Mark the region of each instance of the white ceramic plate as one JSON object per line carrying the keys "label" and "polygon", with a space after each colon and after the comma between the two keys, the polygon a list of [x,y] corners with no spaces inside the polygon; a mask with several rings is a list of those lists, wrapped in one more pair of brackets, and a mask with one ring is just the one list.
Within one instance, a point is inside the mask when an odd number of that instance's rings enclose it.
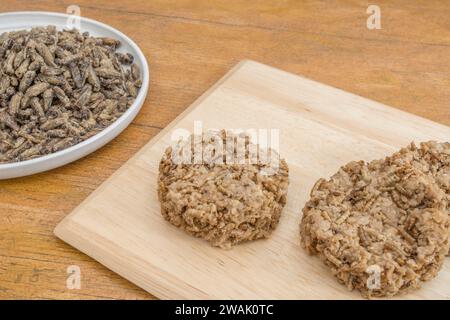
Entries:
{"label": "white ceramic plate", "polygon": [[[58,152],[30,160],[14,163],[0,164],[0,180],[24,176],[46,171],[66,164],[81,158],[100,148],[113,139],[126,128],[135,117],[142,106],[148,90],[149,80],[149,72],[146,60],[142,52],[136,44],[129,38],[117,30],[105,24],[89,19],[80,17],[80,26],[81,32],[87,31],[93,36],[102,36],[114,38],[120,40],[121,45],[118,51],[131,53],[134,57],[134,62],[141,68],[142,82],[142,86],[135,101],[130,107],[122,116],[109,126],[94,136],[78,144]],[[54,25],[59,29],[68,28],[68,22],[73,21],[69,15],[49,12],[15,12],[0,14],[0,34],[6,31],[22,29],[28,29],[34,26],[39,26]]]}

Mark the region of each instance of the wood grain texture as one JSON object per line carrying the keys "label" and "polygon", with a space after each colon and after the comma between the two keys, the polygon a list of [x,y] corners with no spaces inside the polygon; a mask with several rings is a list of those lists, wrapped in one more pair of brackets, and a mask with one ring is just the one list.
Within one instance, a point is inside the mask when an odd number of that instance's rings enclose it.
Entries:
{"label": "wood grain texture", "polygon": [[[450,137],[450,127],[445,126],[337,89],[251,61],[244,61],[238,65],[144,147],[56,227],[55,235],[99,261],[109,268],[160,298],[175,299],[343,299],[360,297],[356,292],[350,292],[336,281],[318,258],[309,257],[300,246],[298,227],[301,211],[315,182],[322,177],[329,177],[343,164],[356,159],[372,160],[380,158],[409,143],[430,140],[444,141]],[[223,128],[241,130],[278,129],[280,153],[289,165],[290,181],[286,205],[279,224],[270,239],[246,243],[227,250],[212,247],[202,239],[196,239],[167,223],[161,215],[156,186],[159,162],[164,151],[172,142],[173,130],[184,129],[193,132],[195,121],[202,121],[203,130]],[[401,298],[450,299],[450,259],[435,281],[428,282],[422,289]]]}
{"label": "wood grain texture", "polygon": [[[59,241],[52,234],[53,227],[149,140],[154,136],[236,63],[243,59],[254,59],[445,124],[450,126],[450,19],[450,3],[434,0],[406,1],[376,1],[382,11],[382,30],[366,30],[367,1],[259,1],[254,3],[243,0],[157,1],[80,0],[75,2],[81,7],[81,15],[107,23],[127,34],[141,47],[149,62],[151,73],[151,84],[147,100],[142,110],[131,126],[110,144],[90,156],[59,169],[30,177],[0,182],[0,299],[23,298],[112,298],[153,298],[145,292],[117,276],[91,259]],[[74,1],[34,1],[0,1],[0,12],[20,10],[44,10],[62,12]],[[82,290],[69,290],[65,287],[66,267],[71,264],[80,265],[83,276]],[[35,270],[41,271],[37,281],[31,277]]]}

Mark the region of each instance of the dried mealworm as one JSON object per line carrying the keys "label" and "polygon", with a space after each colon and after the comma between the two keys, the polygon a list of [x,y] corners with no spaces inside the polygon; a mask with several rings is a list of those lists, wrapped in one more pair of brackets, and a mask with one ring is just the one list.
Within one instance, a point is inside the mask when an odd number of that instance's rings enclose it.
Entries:
{"label": "dried mealworm", "polygon": [[131,66],[131,75],[133,80],[135,80],[135,81],[140,79],[140,68],[136,65],[138,64],[133,63]]}
{"label": "dried mealworm", "polygon": [[38,97],[33,97],[30,102],[30,106],[35,110],[36,114],[40,117],[45,117],[45,113],[41,104]]}
{"label": "dried mealworm", "polygon": [[5,93],[6,91],[10,86],[10,80],[9,76],[4,75],[0,77],[0,95]]}
{"label": "dried mealworm", "polygon": [[46,45],[42,43],[38,43],[36,47],[39,53],[42,57],[44,61],[48,66],[55,67],[54,56]]}
{"label": "dried mealworm", "polygon": [[19,91],[21,91],[23,93],[28,89],[34,80],[35,79],[36,73],[35,71],[27,71],[23,76],[20,82],[19,87]]}
{"label": "dried mealworm", "polygon": [[70,104],[70,100],[62,89],[56,86],[52,88],[54,89],[53,90],[55,95],[61,102],[65,106],[71,105]]}
{"label": "dried mealworm", "polygon": [[48,83],[40,82],[42,83],[38,83],[32,86],[27,89],[23,98],[21,101],[21,107],[24,108],[26,107],[28,103],[30,98],[37,96],[46,90],[49,86],[49,84]]}
{"label": "dried mealworm", "polygon": [[43,106],[44,111],[47,111],[50,107],[53,101],[54,93],[53,89],[52,88],[48,88],[48,89],[44,91],[42,95],[43,99],[43,103],[42,108]]}
{"label": "dried mealworm", "polygon": [[62,116],[61,118],[50,119],[48,120],[40,126],[41,129],[47,131],[47,130],[51,130],[59,127],[65,124],[66,122],[66,118],[65,120]]}
{"label": "dried mealworm", "polygon": [[15,116],[19,110],[21,101],[23,97],[23,93],[22,92],[18,92],[11,98],[9,106],[9,113],[11,116]]}
{"label": "dried mealworm", "polygon": [[92,86],[88,84],[86,85],[85,85],[80,95],[74,104],[78,107],[83,107],[89,102],[92,91]]}

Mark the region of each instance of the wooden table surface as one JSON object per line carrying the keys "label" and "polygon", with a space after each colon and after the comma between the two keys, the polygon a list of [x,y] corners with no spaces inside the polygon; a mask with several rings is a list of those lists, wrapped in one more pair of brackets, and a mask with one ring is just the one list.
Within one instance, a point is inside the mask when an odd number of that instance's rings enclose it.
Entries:
{"label": "wooden table surface", "polygon": [[[0,299],[153,299],[150,295],[56,238],[53,234],[53,227],[127,160],[235,64],[242,59],[253,59],[363,96],[450,126],[450,2],[433,0],[409,1],[375,1],[381,9],[381,30],[369,30],[366,25],[368,2],[359,0],[335,1],[308,1],[286,0],[281,1],[191,0],[180,1],[164,0],[140,1],[110,0],[77,0],[82,15],[111,25],[131,37],[143,50],[149,62],[151,77],[149,93],[142,110],[133,123],[116,139],[98,151],[81,160],[43,174],[0,182]],[[65,12],[68,6],[74,4],[72,0],[14,1],[0,2],[0,12],[31,10]],[[67,269],[71,264],[81,267],[81,289],[66,289]]]}

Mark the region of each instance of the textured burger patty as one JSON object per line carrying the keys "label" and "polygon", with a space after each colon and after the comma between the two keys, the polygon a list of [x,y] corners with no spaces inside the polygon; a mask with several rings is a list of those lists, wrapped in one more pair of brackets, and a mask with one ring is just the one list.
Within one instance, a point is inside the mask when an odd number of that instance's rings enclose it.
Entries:
{"label": "textured burger patty", "polygon": [[[378,297],[391,296],[420,286],[421,282],[429,280],[436,276],[442,265],[449,247],[448,240],[448,216],[445,210],[445,195],[432,178],[411,165],[386,159],[366,163],[362,161],[347,164],[328,180],[320,179],[312,189],[310,199],[305,205],[300,226],[301,243],[310,254],[318,255],[332,271],[339,281],[347,286],[349,290],[357,289],[366,297]],[[379,270],[379,285],[374,284],[374,270]]]}
{"label": "textured burger patty", "polygon": [[[283,208],[285,204],[288,184],[288,166],[284,160],[279,161],[278,169],[272,175],[263,174],[262,171],[270,169],[268,164],[232,164],[225,161],[221,164],[175,164],[172,153],[173,149],[169,147],[166,151],[160,163],[158,181],[158,193],[161,204],[161,212],[164,218],[172,224],[186,231],[190,234],[207,240],[214,246],[229,248],[233,245],[245,241],[268,237],[277,225]],[[196,144],[203,144],[204,148],[213,146],[210,140],[203,137]],[[226,145],[226,135],[223,130],[220,135],[225,149],[230,150],[230,144]],[[247,139],[246,146],[254,146]],[[182,148],[187,148],[193,144],[185,144]]]}

